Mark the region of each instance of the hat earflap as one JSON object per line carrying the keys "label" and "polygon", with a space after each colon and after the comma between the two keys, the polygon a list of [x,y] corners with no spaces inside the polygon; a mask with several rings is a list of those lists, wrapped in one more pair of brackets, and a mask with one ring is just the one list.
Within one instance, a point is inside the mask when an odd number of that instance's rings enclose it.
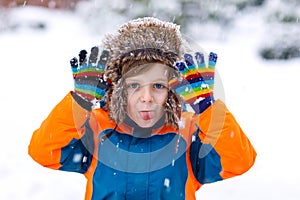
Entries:
{"label": "hat earflap", "polygon": [[167,125],[170,125],[176,128],[180,128],[178,126],[178,123],[181,117],[182,109],[182,105],[181,98],[180,98],[171,90],[169,90],[168,97],[165,106],[166,117],[166,121]]}
{"label": "hat earflap", "polygon": [[110,96],[109,107],[110,113],[109,111],[110,117],[110,118],[114,120],[117,124],[119,124],[123,122],[125,118],[127,110],[127,91],[125,87],[125,80],[126,79],[122,78],[117,82],[117,84],[112,87],[114,88],[110,91],[111,95]]}

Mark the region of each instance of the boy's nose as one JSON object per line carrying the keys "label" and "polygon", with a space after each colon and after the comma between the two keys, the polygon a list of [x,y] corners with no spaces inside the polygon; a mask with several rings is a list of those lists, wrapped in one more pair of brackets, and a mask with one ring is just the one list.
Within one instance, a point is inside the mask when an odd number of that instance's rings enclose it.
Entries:
{"label": "boy's nose", "polygon": [[153,100],[153,95],[150,85],[147,85],[143,87],[142,88],[140,99],[142,102],[152,102]]}

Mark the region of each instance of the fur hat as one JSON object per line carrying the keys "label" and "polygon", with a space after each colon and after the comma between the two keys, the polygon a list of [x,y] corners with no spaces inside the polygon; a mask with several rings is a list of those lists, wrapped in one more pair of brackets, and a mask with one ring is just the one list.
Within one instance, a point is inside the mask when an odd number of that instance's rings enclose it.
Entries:
{"label": "fur hat", "polygon": [[[160,20],[152,17],[146,17],[133,20],[121,26],[116,34],[110,34],[105,36],[103,42],[104,48],[110,52],[106,68],[106,75],[111,81],[113,86],[107,91],[107,103],[110,116],[117,123],[121,123],[125,119],[127,106],[127,97],[126,90],[124,89],[124,75],[135,67],[146,63],[157,62],[164,64],[174,69],[173,63],[181,59],[185,50],[185,43],[181,36],[178,25]],[[181,103],[179,98],[170,90],[165,108],[166,114],[166,124],[174,125],[177,127],[181,112]],[[178,76],[177,71],[172,69],[173,73],[170,76]]]}

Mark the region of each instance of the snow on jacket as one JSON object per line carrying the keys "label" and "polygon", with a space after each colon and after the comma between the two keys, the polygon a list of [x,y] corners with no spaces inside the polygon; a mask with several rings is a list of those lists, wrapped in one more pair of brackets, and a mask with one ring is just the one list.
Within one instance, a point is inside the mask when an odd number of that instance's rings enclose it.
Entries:
{"label": "snow on jacket", "polygon": [[[204,184],[218,181],[245,173],[254,163],[256,153],[253,147],[233,116],[219,99],[199,116],[187,112],[183,113],[180,131],[164,125],[161,119],[154,127],[147,129],[141,129],[129,120],[117,126],[113,121],[109,120],[108,113],[102,109],[86,110],[75,101],[70,92],[52,111],[37,130],[33,134],[29,147],[29,154],[37,162],[46,167],[54,169],[82,173],[87,178],[86,195],[85,199],[110,200],[133,199],[146,200],[171,199],[175,200],[184,199],[191,200],[195,199],[195,192]],[[141,133],[150,135],[143,137]]]}

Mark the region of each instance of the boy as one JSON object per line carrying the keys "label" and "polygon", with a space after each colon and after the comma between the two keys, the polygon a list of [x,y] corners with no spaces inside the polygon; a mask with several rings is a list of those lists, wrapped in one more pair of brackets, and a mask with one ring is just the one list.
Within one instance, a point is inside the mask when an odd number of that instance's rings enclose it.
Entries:
{"label": "boy", "polygon": [[[82,173],[87,177],[86,199],[105,199],[120,200],[145,199],[149,200],[166,199],[195,199],[195,192],[204,184],[218,181],[244,173],[254,164],[256,152],[232,115],[221,101],[213,99],[214,72],[217,56],[212,52],[209,57],[208,68],[205,64],[204,55],[197,52],[194,59],[191,54],[184,54],[188,49],[181,36],[177,25],[152,18],[143,18],[130,21],[121,27],[116,34],[106,36],[102,45],[105,50],[101,52],[98,47],[92,48],[89,57],[84,49],[79,55],[79,64],[77,58],[71,59],[75,88],[52,111],[39,129],[34,132],[29,147],[29,153],[34,160],[48,168]],[[184,105],[189,105],[195,112],[187,112]]]}

